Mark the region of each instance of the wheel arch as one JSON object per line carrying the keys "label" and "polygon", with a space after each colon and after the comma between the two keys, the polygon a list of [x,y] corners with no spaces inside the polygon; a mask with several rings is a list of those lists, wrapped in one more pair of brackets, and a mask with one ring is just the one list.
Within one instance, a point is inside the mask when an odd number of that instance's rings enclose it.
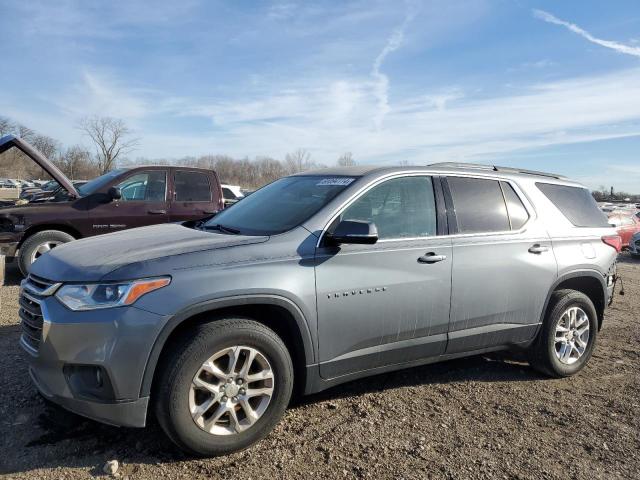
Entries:
{"label": "wheel arch", "polygon": [[315,363],[315,352],[309,328],[302,311],[289,299],[273,295],[257,295],[222,298],[208,301],[188,307],[171,318],[157,337],[150,353],[144,373],[140,393],[141,398],[151,394],[157,375],[158,366],[173,342],[180,337],[181,333],[195,325],[213,320],[235,316],[246,317],[261,323],[275,331],[284,342],[291,356],[295,374],[294,387],[299,393],[304,389],[306,378],[306,366]]}
{"label": "wheel arch", "polygon": [[543,322],[546,314],[551,297],[555,291],[563,289],[570,289],[579,291],[589,297],[595,306],[598,318],[598,330],[602,327],[605,309],[607,301],[607,289],[605,280],[603,276],[600,272],[593,270],[583,270],[566,273],[558,278],[549,291],[545,302],[540,321]]}
{"label": "wheel arch", "polygon": [[81,233],[76,229],[68,225],[62,224],[37,224],[29,227],[24,233],[18,245],[19,249],[22,245],[28,238],[37,233],[48,230],[54,230],[61,231],[70,235],[76,239],[82,238]]}

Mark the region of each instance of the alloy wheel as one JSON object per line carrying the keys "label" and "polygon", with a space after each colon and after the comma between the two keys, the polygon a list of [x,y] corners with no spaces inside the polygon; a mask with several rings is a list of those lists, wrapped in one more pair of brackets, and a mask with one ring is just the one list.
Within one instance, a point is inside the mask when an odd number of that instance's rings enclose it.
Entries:
{"label": "alloy wheel", "polygon": [[47,241],[42,243],[36,247],[31,255],[31,263],[35,262],[35,260],[44,254],[48,252],[54,248],[64,243],[60,241]]}
{"label": "alloy wheel", "polygon": [[204,362],[193,377],[189,392],[189,407],[192,418],[198,427],[208,433],[215,435],[230,435],[240,433],[254,425],[266,411],[274,392],[274,373],[266,357],[257,349],[247,346],[233,346],[217,352]]}
{"label": "alloy wheel", "polygon": [[585,352],[588,346],[590,333],[589,330],[589,318],[585,311],[579,307],[574,306],[567,309],[561,316],[556,325],[554,345],[556,355],[561,363],[569,365],[573,364],[579,360]]}

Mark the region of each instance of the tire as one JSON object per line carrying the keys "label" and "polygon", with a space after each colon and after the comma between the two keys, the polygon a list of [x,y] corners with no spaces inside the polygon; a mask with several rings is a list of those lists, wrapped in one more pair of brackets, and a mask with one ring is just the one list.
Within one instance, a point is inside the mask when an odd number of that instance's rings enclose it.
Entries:
{"label": "tire", "polygon": [[[581,292],[564,288],[553,293],[548,306],[544,323],[536,341],[530,349],[529,356],[531,366],[537,370],[551,377],[560,378],[576,374],[584,367],[590,358],[596,343],[598,330],[598,320],[597,313],[592,301]],[[567,332],[557,331],[558,326],[563,331],[570,320],[565,314],[570,316],[569,312],[576,312],[576,319],[574,323],[584,322],[579,327]],[[575,336],[576,333],[582,331],[588,324],[588,340],[586,335]],[[586,316],[586,323],[584,317],[583,312]]]}
{"label": "tire", "polygon": [[[196,326],[188,330],[170,347],[161,364],[154,391],[156,416],[162,428],[173,442],[186,452],[201,456],[219,456],[244,449],[265,437],[280,420],[289,402],[292,392],[294,374],[291,358],[285,345],[275,332],[255,321],[243,318],[217,320]],[[244,382],[248,389],[272,386],[271,396],[251,397],[259,402],[268,401],[267,407],[251,405],[256,411],[265,408],[253,424],[238,432],[232,427],[231,412],[225,413],[215,422],[216,414],[229,406],[238,411],[233,416],[237,419],[247,413],[244,406],[249,399],[240,393],[222,393],[228,383],[234,390],[242,385],[235,385],[243,374],[240,365],[243,354],[245,362],[250,349],[257,351],[252,367],[263,368],[265,362],[269,365],[273,380],[252,384],[248,375]],[[238,363],[239,372],[233,381],[217,378],[203,370],[205,363],[215,354],[236,347],[240,353]],[[210,405],[197,421],[191,413],[197,396],[208,396],[195,410],[206,404]],[[227,372],[231,356],[219,358],[218,371]],[[202,378],[206,378],[207,386],[212,389],[201,390],[193,385]],[[244,422],[249,421],[249,415],[245,415]],[[229,360],[226,366],[222,360]]]}
{"label": "tire", "polygon": [[60,244],[67,243],[76,239],[69,234],[58,230],[45,230],[34,234],[27,238],[21,245],[18,258],[18,266],[22,274],[26,277],[29,273],[30,267],[34,260],[38,258],[40,254],[37,250],[48,244],[50,249],[54,248]]}

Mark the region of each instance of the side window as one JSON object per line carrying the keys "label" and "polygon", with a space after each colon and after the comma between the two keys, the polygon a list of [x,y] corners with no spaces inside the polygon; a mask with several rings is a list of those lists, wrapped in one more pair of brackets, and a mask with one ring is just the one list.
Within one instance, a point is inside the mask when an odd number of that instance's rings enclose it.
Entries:
{"label": "side window", "polygon": [[526,223],[529,218],[528,213],[521,200],[511,185],[506,182],[500,182],[504,195],[505,200],[507,205],[507,209],[512,230],[519,230]]}
{"label": "side window", "polygon": [[122,194],[121,201],[164,201],[166,197],[166,173],[163,171],[151,171],[134,174],[128,177],[117,185],[120,189]]}
{"label": "side window", "polygon": [[200,201],[207,202],[211,201],[211,190],[208,176],[203,173],[187,171],[182,171],[178,170],[175,174],[175,201],[196,202]]}
{"label": "side window", "polygon": [[431,176],[416,176],[393,179],[376,186],[364,194],[346,209],[341,216],[339,220],[357,220],[373,222],[377,228],[380,239],[406,238],[417,237],[435,236],[437,232],[435,199]]}
{"label": "side window", "polygon": [[459,232],[464,234],[476,233],[510,231],[510,225],[504,198],[498,181],[484,179],[460,177],[447,177],[453,201]]}
{"label": "side window", "polygon": [[226,199],[236,199],[236,197],[234,193],[228,188],[222,186],[223,196]]}

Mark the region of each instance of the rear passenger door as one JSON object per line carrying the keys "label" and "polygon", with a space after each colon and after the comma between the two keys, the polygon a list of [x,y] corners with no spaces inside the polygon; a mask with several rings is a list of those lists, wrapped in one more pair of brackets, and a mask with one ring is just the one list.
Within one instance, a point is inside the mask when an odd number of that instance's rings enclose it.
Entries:
{"label": "rear passenger door", "polygon": [[449,176],[446,181],[445,193],[449,207],[453,254],[451,309],[447,353],[470,351],[505,344],[514,344],[530,340],[535,334],[547,293],[557,276],[557,267],[550,239],[543,225],[537,219],[533,210],[515,184],[495,179]]}
{"label": "rear passenger door", "polygon": [[198,220],[208,217],[217,212],[218,208],[217,202],[212,194],[211,177],[205,172],[194,171],[179,169],[173,169],[173,187],[172,200],[170,210],[170,221],[175,222],[181,221]]}

